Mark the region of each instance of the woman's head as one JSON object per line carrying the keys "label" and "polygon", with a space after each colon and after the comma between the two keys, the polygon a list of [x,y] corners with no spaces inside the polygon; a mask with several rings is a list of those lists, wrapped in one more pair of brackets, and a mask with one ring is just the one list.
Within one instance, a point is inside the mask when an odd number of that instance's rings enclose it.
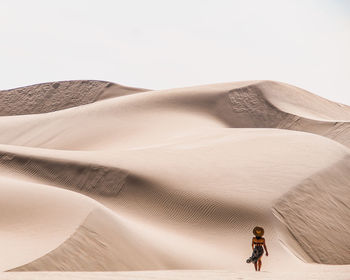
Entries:
{"label": "woman's head", "polygon": [[253,234],[257,237],[262,237],[264,234],[264,229],[262,227],[256,226],[253,230]]}

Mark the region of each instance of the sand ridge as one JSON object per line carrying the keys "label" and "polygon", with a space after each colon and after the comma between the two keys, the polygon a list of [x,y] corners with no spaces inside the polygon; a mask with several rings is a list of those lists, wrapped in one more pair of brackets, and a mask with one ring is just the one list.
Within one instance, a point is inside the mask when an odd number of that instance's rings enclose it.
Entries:
{"label": "sand ridge", "polygon": [[[271,82],[251,82],[231,83],[166,90],[140,92],[136,94],[125,95],[85,105],[45,114],[36,114],[28,116],[12,116],[0,118],[0,128],[9,132],[0,136],[0,143],[5,144],[56,149],[88,150],[95,149],[106,149],[111,146],[124,148],[145,145],[158,144],[203,128],[217,127],[238,128],[275,128],[302,131],[321,135],[335,140],[345,145],[349,145],[349,125],[345,108],[337,105],[332,105],[328,119],[312,119],[287,112],[271,104],[278,102],[277,98],[265,97],[266,87],[275,87],[275,83]],[[326,106],[330,102],[312,94],[312,99]],[[291,95],[289,86],[278,84],[279,91],[283,96],[283,89],[290,93],[284,101]],[[302,96],[298,88],[293,88],[294,94]],[[337,116],[337,119],[329,120],[333,116]],[[113,130],[109,125],[113,123]],[[305,94],[310,99],[309,94]]]}
{"label": "sand ridge", "polygon": [[119,84],[104,81],[84,80],[76,80],[72,81],[63,81],[44,83],[7,90],[0,91],[0,116],[35,114],[50,112],[78,106],[95,102],[99,100],[136,93],[137,92],[148,91],[145,89],[141,89],[123,86]]}
{"label": "sand ridge", "polygon": [[[0,117],[0,128],[7,133],[0,135],[0,176],[4,195],[9,195],[10,184],[8,178],[16,179],[27,192],[38,185],[52,192],[74,194],[87,205],[84,213],[71,220],[55,241],[44,232],[35,229],[22,246],[28,246],[31,240],[43,239],[46,243],[40,254],[28,252],[26,259],[10,261],[1,268],[8,271],[56,270],[71,271],[118,271],[172,269],[231,269],[242,271],[252,269],[244,260],[250,255],[251,230],[257,225],[264,226],[270,257],[263,257],[263,269],[274,272],[293,271],[316,272],[319,268],[315,264],[350,264],[346,242],[348,206],[348,130],[349,108],[326,100],[289,85],[270,81],[249,81],[154,91],[110,85],[100,84],[104,91],[94,89],[89,104],[78,102],[72,107],[58,107],[50,112],[36,112]],[[26,221],[19,219],[18,226],[8,230],[16,236],[27,227]],[[322,246],[312,243],[316,229],[322,230]],[[54,202],[46,211],[55,213],[57,208]],[[302,225],[315,220],[313,230]],[[76,200],[67,200],[66,204],[74,209]],[[16,195],[17,205],[21,205],[22,197]],[[7,203],[4,211],[14,211]],[[0,239],[6,242],[7,235],[0,235]],[[311,199],[320,193],[325,194],[317,199]],[[337,235],[334,241],[328,235]]]}

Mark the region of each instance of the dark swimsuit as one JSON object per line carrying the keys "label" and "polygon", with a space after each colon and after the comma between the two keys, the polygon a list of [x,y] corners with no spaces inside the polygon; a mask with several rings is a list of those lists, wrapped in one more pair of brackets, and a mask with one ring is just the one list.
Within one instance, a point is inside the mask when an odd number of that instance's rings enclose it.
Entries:
{"label": "dark swimsuit", "polygon": [[263,247],[263,243],[258,243],[254,242],[255,247],[254,247],[252,255],[249,259],[246,260],[247,264],[248,263],[252,262],[257,263],[258,259],[263,255],[264,251]]}

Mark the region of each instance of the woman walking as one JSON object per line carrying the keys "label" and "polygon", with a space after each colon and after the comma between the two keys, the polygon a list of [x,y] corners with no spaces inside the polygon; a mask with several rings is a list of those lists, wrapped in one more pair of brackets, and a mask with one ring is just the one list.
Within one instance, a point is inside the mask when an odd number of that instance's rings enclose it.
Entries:
{"label": "woman walking", "polygon": [[265,239],[263,237],[264,233],[264,229],[261,227],[256,226],[253,230],[253,234],[256,236],[252,238],[252,247],[253,251],[252,255],[246,262],[248,263],[253,262],[256,271],[260,271],[262,263],[261,260],[265,248],[266,254],[267,257],[268,255],[268,251],[267,251]]}

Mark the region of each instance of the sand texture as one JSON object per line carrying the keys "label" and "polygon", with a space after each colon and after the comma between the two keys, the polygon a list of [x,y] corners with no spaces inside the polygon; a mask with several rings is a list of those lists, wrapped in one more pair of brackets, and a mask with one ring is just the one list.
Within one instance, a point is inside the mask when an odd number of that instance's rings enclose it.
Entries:
{"label": "sand texture", "polygon": [[[293,86],[273,81],[248,81],[163,90],[138,89],[100,81],[68,81],[42,84],[0,92],[0,194],[0,207],[2,215],[0,222],[0,279],[324,279],[350,279],[350,107],[327,100]],[[263,256],[262,272],[255,272],[253,265],[245,262],[251,254],[252,229],[258,225],[264,227],[269,256]]]}
{"label": "sand texture", "polygon": [[64,109],[78,106],[94,102],[99,100],[141,92],[146,90],[142,89],[127,87],[117,84],[103,81],[81,80],[75,81],[63,81],[39,84],[13,89],[0,91],[0,116],[34,114],[45,113]]}

